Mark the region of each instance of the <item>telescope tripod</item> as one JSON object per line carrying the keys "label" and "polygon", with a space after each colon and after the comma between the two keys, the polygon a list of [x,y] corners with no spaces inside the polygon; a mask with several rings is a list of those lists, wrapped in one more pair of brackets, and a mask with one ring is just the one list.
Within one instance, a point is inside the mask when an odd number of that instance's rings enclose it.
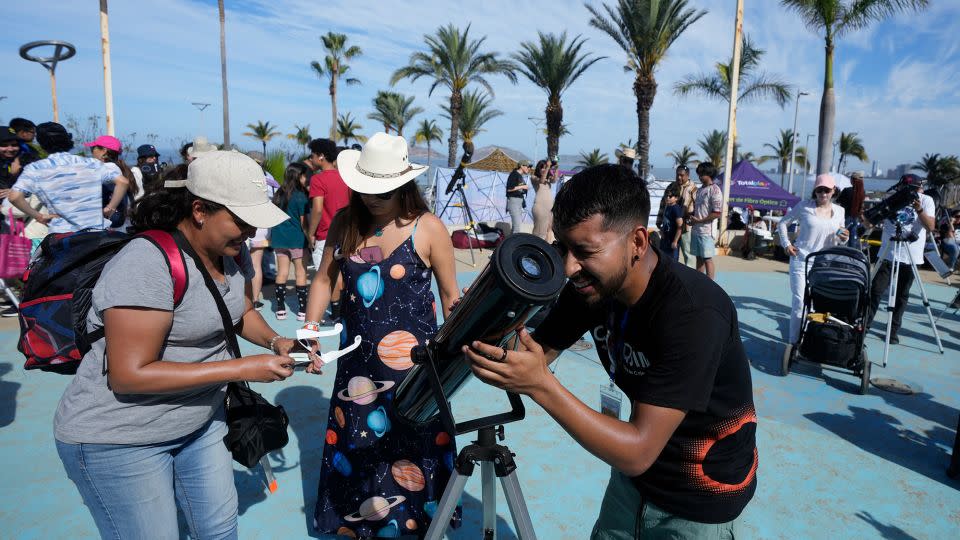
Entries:
{"label": "telescope tripod", "polygon": [[892,325],[896,303],[896,296],[901,264],[898,262],[903,251],[907,253],[910,268],[914,278],[914,282],[919,286],[923,305],[926,312],[940,353],[944,354],[944,350],[931,309],[929,300],[926,294],[918,269],[908,246],[903,245],[909,243],[902,236],[901,224],[897,223],[897,232],[892,238],[894,254],[891,261],[891,275],[887,303],[888,320],[887,321],[884,342],[884,351],[882,363],[882,367],[886,367],[888,358]]}
{"label": "telescope tripod", "polygon": [[[438,215],[441,219],[450,206],[459,207],[462,211],[462,217],[464,226],[464,230],[468,235],[472,233],[477,243],[478,249],[481,250],[479,236],[477,232],[477,227],[472,210],[470,208],[463,188],[464,184],[464,180],[459,180],[454,188],[443,209]],[[468,242],[471,259],[471,266],[476,266],[476,259],[474,255],[473,246],[473,242]],[[459,202],[454,202],[455,197],[459,197]]]}
{"label": "telescope tripod", "polygon": [[482,536],[483,540],[493,540],[496,536],[496,489],[494,476],[499,477],[518,537],[522,540],[535,540],[536,536],[516,473],[517,465],[513,458],[513,454],[507,446],[497,444],[497,439],[502,441],[504,437],[503,425],[484,427],[478,430],[478,438],[474,443],[463,448],[457,456],[453,473],[445,489],[424,539],[431,540],[439,540],[443,538],[452,516],[463,493],[468,479],[472,476],[476,463],[480,465],[482,488],[482,509],[483,513]]}

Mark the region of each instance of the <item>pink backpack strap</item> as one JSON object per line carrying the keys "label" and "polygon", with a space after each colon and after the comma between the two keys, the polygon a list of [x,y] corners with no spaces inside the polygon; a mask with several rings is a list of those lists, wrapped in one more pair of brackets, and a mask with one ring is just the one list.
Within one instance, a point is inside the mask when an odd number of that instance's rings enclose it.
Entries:
{"label": "pink backpack strap", "polygon": [[163,254],[170,271],[173,282],[174,298],[174,307],[178,306],[184,297],[188,284],[188,275],[184,257],[170,232],[159,230],[148,230],[138,234],[137,237],[142,237],[147,239],[160,249]]}

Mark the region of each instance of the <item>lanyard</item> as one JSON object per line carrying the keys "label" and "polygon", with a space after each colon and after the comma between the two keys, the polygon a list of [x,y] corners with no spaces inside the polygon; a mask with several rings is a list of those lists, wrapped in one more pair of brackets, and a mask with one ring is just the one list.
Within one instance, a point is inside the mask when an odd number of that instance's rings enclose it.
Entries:
{"label": "lanyard", "polygon": [[625,336],[630,310],[628,307],[621,317],[619,325],[619,333],[615,337],[613,332],[617,325],[615,323],[615,314],[612,310],[609,315],[609,322],[608,327],[611,333],[609,341],[610,345],[609,349],[609,362],[608,373],[610,378],[611,384],[615,381],[616,364],[619,358],[622,358],[625,345]]}

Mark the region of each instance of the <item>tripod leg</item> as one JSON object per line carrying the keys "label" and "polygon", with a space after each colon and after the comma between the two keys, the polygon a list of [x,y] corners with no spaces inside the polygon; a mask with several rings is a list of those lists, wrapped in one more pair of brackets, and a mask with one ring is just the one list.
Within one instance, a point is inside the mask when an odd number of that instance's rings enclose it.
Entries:
{"label": "tripod leg", "polygon": [[944,354],[944,349],[942,345],[936,323],[931,310],[930,303],[927,296],[915,262],[908,248],[908,256],[910,260],[911,268],[914,278],[920,289],[922,301],[930,322],[933,333],[940,353]]}
{"label": "tripod leg", "polygon": [[482,500],[483,520],[482,527],[484,539],[492,540],[496,538],[496,493],[495,474],[493,464],[485,461],[480,463],[481,469],[482,495],[481,500]]}
{"label": "tripod leg", "polygon": [[890,335],[892,328],[893,311],[894,310],[897,284],[899,275],[899,263],[896,262],[900,252],[900,245],[897,241],[894,251],[894,255],[890,263],[891,267],[890,273],[891,275],[888,291],[888,297],[886,309],[888,314],[885,335],[884,352],[883,356],[882,365],[886,369],[889,352],[890,340]]}
{"label": "tripod leg", "polygon": [[515,529],[520,540],[536,540],[536,535],[525,503],[520,485],[515,470],[505,476],[501,477],[501,483],[513,521]]}
{"label": "tripod leg", "polygon": [[462,495],[469,476],[465,475],[461,475],[458,471],[454,470],[446,487],[424,538],[428,540],[442,540],[449,525],[450,520]]}

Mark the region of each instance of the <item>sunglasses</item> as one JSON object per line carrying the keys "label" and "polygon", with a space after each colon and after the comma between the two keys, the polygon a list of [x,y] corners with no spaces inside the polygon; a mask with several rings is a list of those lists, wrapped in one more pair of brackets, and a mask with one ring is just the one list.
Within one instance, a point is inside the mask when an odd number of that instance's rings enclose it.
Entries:
{"label": "sunglasses", "polygon": [[820,187],[816,189],[815,189],[814,193],[819,194],[825,193],[829,193],[833,191],[831,188],[824,187]]}
{"label": "sunglasses", "polygon": [[386,201],[392,199],[397,190],[395,189],[384,193],[374,194],[374,195],[377,199]]}

